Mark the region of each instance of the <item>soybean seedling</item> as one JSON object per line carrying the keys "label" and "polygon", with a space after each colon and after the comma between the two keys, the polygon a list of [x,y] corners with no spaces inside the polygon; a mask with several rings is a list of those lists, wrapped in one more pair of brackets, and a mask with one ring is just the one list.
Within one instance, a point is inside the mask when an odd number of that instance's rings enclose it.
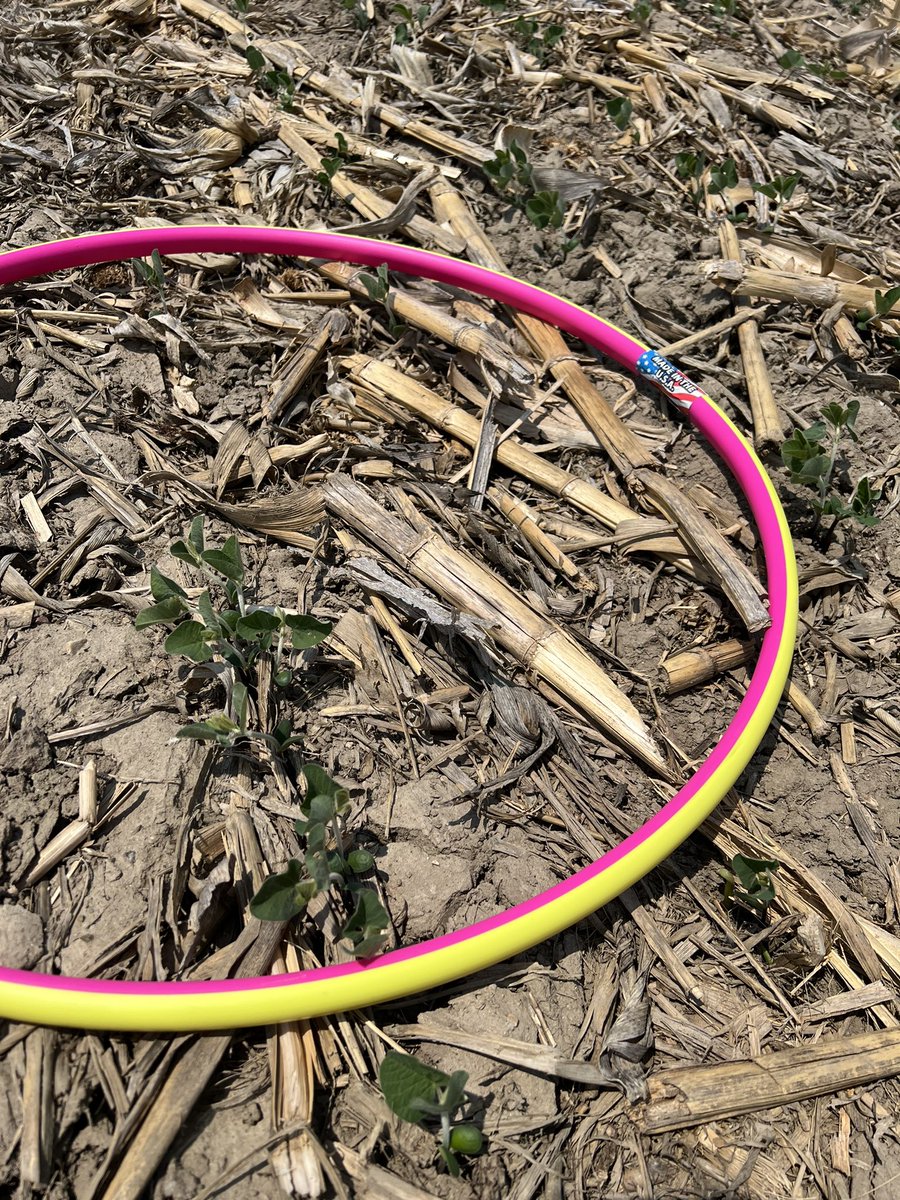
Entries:
{"label": "soybean seedling", "polygon": [[642,30],[646,28],[653,13],[653,7],[650,0],[637,0],[628,14],[629,18],[640,26]]}
{"label": "soybean seedling", "polygon": [[861,331],[866,331],[872,322],[888,316],[895,305],[900,304],[900,285],[882,292],[876,288],[874,295],[874,304],[871,308],[867,307],[858,313],[857,326]]}
{"label": "soybean seedling", "polygon": [[499,149],[494,158],[485,162],[483,168],[496,192],[510,202],[514,208],[522,212],[534,227],[539,230],[549,227],[559,229],[562,225],[566,215],[558,191],[537,190],[532,169],[525,150],[514,140],[507,149]]}
{"label": "soybean seedling", "polygon": [[350,13],[358,30],[363,31],[367,30],[371,23],[369,12],[364,0],[341,0],[341,7]]}
{"label": "soybean seedling", "polygon": [[718,868],[723,878],[723,889],[726,906],[737,904],[746,908],[761,918],[765,918],[769,905],[775,897],[776,893],[773,875],[780,865],[776,860],[764,860],[752,858],[737,854],[731,859],[730,870],[723,867]]}
{"label": "soybean seedling", "polygon": [[526,52],[537,58],[540,63],[544,63],[553,47],[561,40],[566,30],[563,25],[551,24],[542,30],[536,20],[520,16],[513,25],[513,30]]}
{"label": "soybean seedling", "polygon": [[239,741],[261,741],[278,754],[298,743],[288,722],[282,721],[272,730],[248,729],[249,702],[256,687],[257,666],[265,655],[273,659],[273,679],[278,688],[290,685],[294,673],[285,660],[289,651],[314,648],[328,636],[332,627],[307,614],[249,603],[245,593],[245,574],[237,538],[231,535],[220,548],[206,546],[202,516],[194,518],[186,539],[173,542],[169,550],[174,557],[199,570],[210,582],[195,598],[153,565],[149,576],[154,604],[138,613],[135,624],[139,630],[159,623],[174,626],[164,642],[166,651],[198,663],[212,663],[210,670],[222,677],[230,710],[181,728],[175,736],[211,742],[229,750]]}
{"label": "soybean seedling", "polygon": [[349,849],[344,820],[349,804],[349,793],[317,765],[307,764],[301,769],[307,788],[301,806],[302,818],[295,823],[295,831],[306,844],[303,862],[292,858],[285,871],[266,879],[250,903],[250,912],[260,920],[289,921],[301,915],[315,896],[333,891],[336,903],[347,914],[339,935],[341,940],[350,940],[355,957],[369,959],[386,943],[390,920],[376,891],[362,883],[358,877],[371,871],[375,859],[363,848]]}
{"label": "soybean seedling", "polygon": [[339,131],[335,132],[336,149],[329,155],[323,155],[321,159],[322,169],[314,176],[327,192],[332,191],[332,182],[335,175],[349,163],[356,160],[356,156],[350,154],[345,136]]}
{"label": "soybean seedling", "polygon": [[295,93],[295,86],[292,76],[286,71],[277,67],[269,67],[264,55],[253,43],[249,43],[244,50],[244,55],[251,70],[261,85],[275,97],[284,111],[291,112]]}
{"label": "soybean seedling", "polygon": [[430,8],[428,4],[423,4],[413,8],[405,4],[394,4],[391,11],[400,19],[393,29],[392,41],[397,45],[416,44],[423,31],[423,23],[430,14]]}
{"label": "soybean seedling", "polygon": [[880,491],[873,489],[868,478],[863,476],[855,485],[847,502],[833,490],[836,463],[845,438],[857,443],[858,437],[855,428],[860,406],[858,401],[852,399],[845,408],[835,402],[821,409],[820,419],[805,429],[797,428],[781,447],[781,459],[790,472],[792,482],[803,484],[815,493],[810,502],[816,516],[816,528],[824,516],[832,516],[834,520],[827,534],[828,540],[841,519],[852,518],[865,527],[879,523],[873,509],[880,498]]}
{"label": "soybean seedling", "polygon": [[428,1118],[440,1120],[440,1139],[439,1152],[449,1173],[454,1176],[461,1174],[457,1154],[472,1156],[479,1154],[483,1147],[483,1136],[479,1128],[468,1120],[456,1121],[456,1114],[468,1103],[465,1088],[468,1077],[466,1072],[458,1071],[450,1075],[428,1066],[410,1055],[390,1051],[385,1056],[379,1070],[379,1082],[386,1104],[400,1119],[421,1126]]}
{"label": "soybean seedling", "polygon": [[613,122],[620,131],[625,131],[630,124],[633,110],[633,105],[627,97],[614,97],[606,101],[606,111]]}
{"label": "soybean seedling", "polygon": [[707,165],[705,153],[681,152],[675,155],[676,172],[679,178],[685,180],[688,186],[688,193],[696,208],[702,204],[704,196],[701,180]]}
{"label": "soybean seedling", "polygon": [[401,323],[396,321],[387,265],[382,263],[377,269],[376,274],[362,273],[359,277],[365,288],[369,297],[373,302],[382,304],[388,317],[389,330],[392,337],[397,337],[404,333],[406,327]]}
{"label": "soybean seedling", "polygon": [[[171,554],[207,576],[211,584],[195,597],[155,567],[151,567],[151,592],[156,603],[139,613],[135,625],[143,629],[158,623],[175,626],[165,640],[166,651],[206,665],[223,679],[229,710],[182,727],[175,736],[214,744],[221,751],[257,741],[284,763],[288,753],[303,740],[293,734],[290,720],[281,720],[270,731],[249,728],[249,712],[261,677],[258,667],[268,658],[274,687],[284,689],[293,681],[293,670],[284,662],[290,651],[310,649],[324,641],[332,627],[307,615],[249,603],[245,591],[245,574],[237,538],[231,535],[221,547],[209,547],[205,541],[202,517],[196,517],[186,538],[172,543]],[[390,922],[377,893],[356,878],[370,871],[375,863],[368,851],[351,848],[343,820],[350,803],[347,791],[316,764],[302,766],[305,793],[295,830],[305,842],[304,863],[292,859],[285,872],[266,879],[250,904],[252,914],[262,920],[291,920],[302,914],[310,900],[321,893],[333,893],[333,902],[347,914],[339,937],[349,940],[357,957],[370,958],[385,942]]]}
{"label": "soybean seedling", "polygon": [[166,278],[161,256],[159,250],[155,248],[152,252],[149,264],[142,259],[136,258],[131,260],[134,271],[143,283],[157,292],[159,303],[162,307],[166,308]]}

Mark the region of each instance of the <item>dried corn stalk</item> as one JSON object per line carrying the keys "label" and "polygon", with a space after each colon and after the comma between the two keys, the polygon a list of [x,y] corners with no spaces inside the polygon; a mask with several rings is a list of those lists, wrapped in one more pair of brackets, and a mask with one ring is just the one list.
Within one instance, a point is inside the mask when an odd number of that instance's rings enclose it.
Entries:
{"label": "dried corn stalk", "polygon": [[669,770],[637,710],[599,666],[567,633],[529,607],[505,582],[466,553],[451,546],[422,518],[419,529],[385,510],[365,488],[343,475],[332,475],[322,489],[327,509],[463,612],[483,619],[497,642],[516,657],[519,662],[547,682],[596,721],[602,729],[660,775],[669,777]]}

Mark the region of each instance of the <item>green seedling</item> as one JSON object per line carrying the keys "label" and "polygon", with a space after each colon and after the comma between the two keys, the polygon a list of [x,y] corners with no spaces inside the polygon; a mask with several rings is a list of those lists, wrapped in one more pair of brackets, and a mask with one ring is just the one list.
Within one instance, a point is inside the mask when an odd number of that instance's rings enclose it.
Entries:
{"label": "green seedling", "polygon": [[780,68],[787,73],[791,72],[806,65],[804,57],[801,52],[792,49],[787,51],[776,60]]}
{"label": "green seedling", "polygon": [[221,676],[230,700],[229,711],[183,727],[176,736],[214,743],[229,750],[239,741],[263,741],[273,753],[282,753],[298,742],[284,721],[271,730],[252,730],[247,725],[251,694],[256,685],[256,669],[262,658],[271,657],[276,685],[284,688],[292,682],[293,672],[285,660],[289,651],[314,648],[330,634],[331,626],[305,614],[249,603],[245,594],[244,570],[237,538],[231,535],[220,548],[206,546],[202,516],[193,520],[187,538],[173,542],[170,554],[201,572],[210,583],[195,599],[153,565],[149,576],[154,604],[138,613],[135,624],[139,630],[158,624],[174,626],[165,641],[165,650],[197,664],[215,662],[215,672]]}
{"label": "green seedling", "polygon": [[643,30],[648,24],[653,12],[653,7],[649,0],[637,0],[628,15],[630,19],[640,26]]}
{"label": "green seedling", "polygon": [[153,249],[149,264],[142,259],[135,258],[131,260],[134,271],[143,283],[157,292],[160,305],[164,308],[166,304],[166,281],[165,272],[160,253],[158,249]]}
{"label": "green seedling", "polygon": [[798,172],[787,176],[775,176],[770,183],[753,182],[752,186],[754,190],[781,204],[785,203],[792,197],[801,177]]}
{"label": "green seedling", "polygon": [[624,97],[615,97],[606,101],[606,111],[617,128],[622,131],[627,129],[631,121],[633,106],[630,100]]}
{"label": "green seedling", "polygon": [[871,310],[867,308],[860,311],[857,318],[857,327],[864,332],[873,321],[889,316],[894,306],[900,303],[900,285],[882,292],[876,288],[875,293],[874,306]]}
{"label": "green seedling", "polygon": [[557,191],[542,191],[536,193],[526,201],[524,211],[527,218],[538,231],[548,227],[559,229],[562,225],[566,214]]}
{"label": "green seedling", "polygon": [[404,3],[393,4],[392,12],[401,19],[393,28],[393,42],[399,45],[416,44],[423,31],[423,23],[431,13],[429,4],[423,4],[414,9]]}
{"label": "green seedling", "polygon": [[341,7],[350,14],[353,19],[354,23],[359,30],[364,31],[368,29],[371,22],[364,0],[341,0]]}
{"label": "green seedling", "polygon": [[291,111],[295,93],[295,86],[292,76],[285,70],[269,65],[265,57],[255,44],[249,42],[244,51],[244,55],[249,67],[258,81],[270,94],[276,98],[284,111]]}
{"label": "green seedling", "polygon": [[738,183],[738,176],[737,169],[734,159],[729,157],[720,166],[710,166],[709,173],[708,191],[712,194],[719,194],[727,189],[736,187]]}
{"label": "green seedling", "polygon": [[761,918],[765,918],[769,904],[774,900],[776,892],[773,875],[780,865],[776,860],[764,860],[751,858],[738,854],[731,859],[730,869],[720,867],[719,872],[723,878],[723,889],[726,906],[740,905],[748,909]]}
{"label": "green seedling", "polygon": [[285,870],[266,879],[250,903],[250,912],[261,921],[290,921],[303,914],[312,899],[334,889],[338,902],[349,914],[340,931],[340,940],[349,940],[356,958],[369,959],[380,950],[388,938],[389,918],[376,891],[362,883],[358,877],[369,873],[374,865],[373,855],[361,848],[347,850],[348,839],[343,819],[349,806],[349,793],[319,766],[308,764],[302,770],[306,785],[305,797],[301,804],[302,819],[295,822],[296,834],[306,843],[303,861],[292,859]]}
{"label": "green seedling", "polygon": [[544,63],[550,52],[564,36],[565,30],[564,26],[553,24],[542,30],[536,20],[519,16],[511,28],[519,40],[525,51],[537,58],[539,62]]}
{"label": "green seedling", "polygon": [[450,1075],[430,1067],[409,1055],[390,1050],[385,1056],[379,1070],[379,1082],[385,1101],[392,1112],[404,1121],[421,1126],[428,1118],[440,1120],[440,1141],[439,1152],[449,1173],[458,1177],[461,1168],[456,1154],[471,1156],[479,1154],[483,1148],[483,1136],[480,1129],[469,1120],[455,1121],[457,1114],[469,1102],[465,1088],[468,1077],[466,1072],[458,1071]]}
{"label": "green seedling", "polygon": [[361,273],[359,277],[364,286],[371,301],[382,304],[388,317],[389,330],[392,337],[397,337],[404,333],[406,327],[396,320],[394,311],[393,298],[390,285],[388,268],[386,264],[381,264],[374,275],[367,273]]}
{"label": "green seedling", "polygon": [[707,160],[704,153],[682,152],[675,155],[675,166],[678,177],[686,181],[689,189],[689,194],[695,207],[700,207],[704,199],[704,191],[701,181],[707,166]]}
{"label": "green seedling", "polygon": [[860,479],[854,487],[848,502],[832,490],[836,465],[844,438],[857,443],[858,437],[855,428],[860,406],[854,399],[845,408],[835,402],[821,409],[820,419],[805,429],[795,429],[781,447],[781,456],[793,482],[805,485],[815,493],[811,502],[818,526],[824,516],[832,516],[834,520],[828,531],[829,538],[839,521],[851,517],[864,526],[873,526],[879,522],[873,510],[880,499],[880,491],[873,489],[867,477]]}
{"label": "green seedling", "polygon": [[321,159],[322,170],[317,173],[315,178],[328,193],[332,190],[332,182],[336,174],[345,168],[348,163],[355,161],[358,157],[350,154],[345,136],[339,130],[335,134],[336,149],[329,155],[323,155]]}
{"label": "green seedling", "polygon": [[560,229],[565,218],[565,210],[557,191],[541,191],[536,188],[532,167],[524,149],[514,140],[507,149],[499,149],[493,159],[487,161],[483,168],[496,192],[510,202],[514,208],[522,212],[534,227],[539,230],[549,227]]}
{"label": "green seedling", "polygon": [[[159,623],[174,626],[164,642],[166,651],[198,663],[210,663],[225,685],[229,710],[180,728],[176,737],[212,743],[222,751],[258,740],[284,762],[289,751],[302,743],[286,718],[267,731],[247,727],[262,660],[269,659],[274,687],[284,689],[293,682],[293,670],[285,661],[291,650],[308,650],[318,645],[331,633],[331,626],[309,615],[249,603],[245,591],[245,573],[237,537],[231,536],[218,548],[206,544],[202,517],[195,518],[185,539],[176,540],[169,549],[172,555],[203,574],[211,584],[195,597],[153,566],[149,577],[154,604],[137,615],[136,625],[140,630]],[[250,904],[251,911],[258,919],[287,921],[300,915],[314,896],[335,890],[335,901],[349,914],[340,933],[361,959],[373,956],[385,942],[390,922],[377,894],[357,878],[371,871],[375,861],[367,850],[350,848],[344,822],[350,795],[318,765],[306,764],[301,768],[306,790],[295,832],[306,841],[303,863],[292,859],[285,872],[266,879]]]}

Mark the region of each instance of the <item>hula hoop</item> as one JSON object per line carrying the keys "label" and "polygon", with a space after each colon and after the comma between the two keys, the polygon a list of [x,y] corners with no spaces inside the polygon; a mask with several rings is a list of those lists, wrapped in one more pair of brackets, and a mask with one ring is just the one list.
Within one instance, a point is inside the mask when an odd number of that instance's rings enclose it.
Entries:
{"label": "hula hoop", "polygon": [[252,227],[183,226],[93,234],[0,254],[0,286],[54,271],[160,253],[270,253],[380,266],[459,286],[549,322],[598,349],[623,366],[657,384],[723,458],[748,501],[759,531],[767,573],[771,625],[763,637],[758,663],[733,720],[705,762],[668,803],[623,842],[590,865],[534,898],[461,930],[385,954],[372,960],[249,979],[174,983],[95,980],[0,968],[0,1016],[17,1021],[98,1030],[158,1032],[237,1028],[324,1015],[405,997],[478,971],[524,951],[566,929],[606,904],[664,860],[703,822],[742,773],[769,726],[788,678],[797,626],[797,578],[791,536],[776,493],[754,451],[724,413],[671,363],[607,322],[546,291],[485,268],[435,253],[350,235]]}

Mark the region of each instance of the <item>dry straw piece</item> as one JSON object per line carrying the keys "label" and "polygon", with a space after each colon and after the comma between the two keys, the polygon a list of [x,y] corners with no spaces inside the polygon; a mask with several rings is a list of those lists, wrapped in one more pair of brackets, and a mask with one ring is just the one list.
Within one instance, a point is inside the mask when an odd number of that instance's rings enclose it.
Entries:
{"label": "dry straw piece", "polygon": [[466,553],[448,545],[439,532],[422,519],[421,530],[384,509],[364,487],[344,476],[332,475],[322,487],[326,508],[458,609],[483,621],[495,639],[524,666],[555,688],[598,723],[599,727],[661,776],[670,778],[670,771],[635,707],[587,653],[564,631],[524,603],[502,579]]}

